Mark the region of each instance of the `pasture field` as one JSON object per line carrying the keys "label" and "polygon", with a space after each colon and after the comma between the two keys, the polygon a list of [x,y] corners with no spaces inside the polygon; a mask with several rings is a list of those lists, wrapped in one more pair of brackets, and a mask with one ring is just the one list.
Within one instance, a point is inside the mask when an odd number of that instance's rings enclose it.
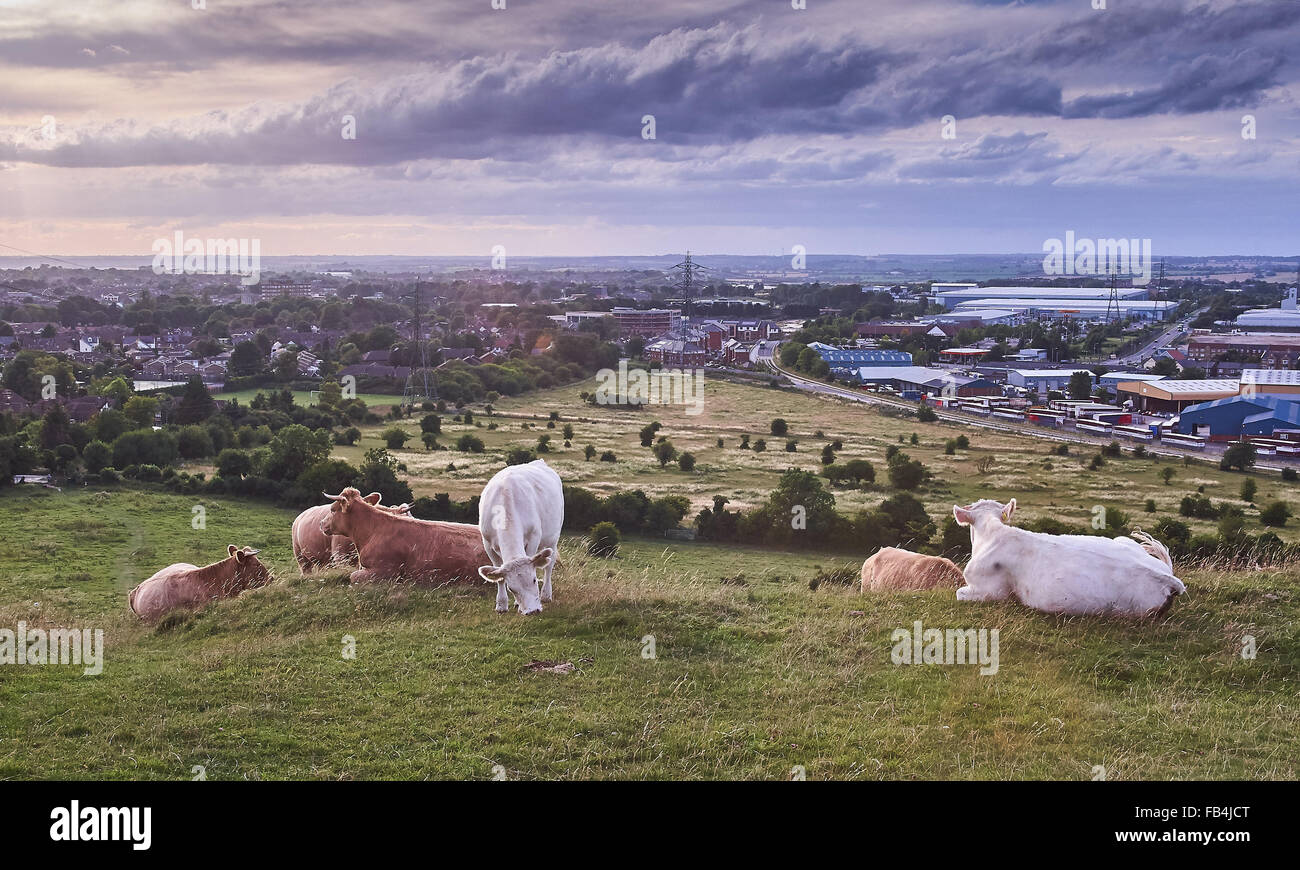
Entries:
{"label": "pasture field", "polygon": [[[949,591],[862,596],[850,585],[808,583],[817,571],[849,561],[751,548],[632,539],[611,561],[588,557],[577,539],[562,541],[555,602],[536,618],[495,614],[487,586],[350,588],[341,573],[302,579],[292,567],[289,539],[293,511],[228,499],[205,499],[207,530],[191,529],[193,498],[142,489],[58,492],[24,488],[0,493],[0,553],[6,565],[0,608],[2,626],[103,627],[107,639],[103,673],[87,677],[75,666],[0,666],[0,778],[189,779],[199,764],[210,779],[513,778],[788,778],[797,766],[811,779],[1091,779],[1100,764],[1108,779],[1295,778],[1300,771],[1300,577],[1295,570],[1228,573],[1180,570],[1190,589],[1165,617],[1149,624],[1043,616],[1012,604],[963,604]],[[270,586],[149,627],[126,610],[126,592],[139,580],[172,561],[208,562],[222,556],[228,543],[258,546],[279,576]],[[894,665],[891,632],[920,620],[926,627],[999,629],[998,673],[981,677],[976,666]],[[786,413],[796,427],[841,425],[832,408],[811,404]],[[572,662],[569,674],[528,669],[533,660]],[[859,441],[864,447],[886,440],[875,420]],[[1258,639],[1255,659],[1239,655],[1246,634]],[[758,464],[750,471],[755,488],[773,471]],[[342,657],[344,635],[355,637],[356,658]]]}
{"label": "pasture field", "polygon": [[[263,387],[235,391],[214,393],[213,398],[220,400],[237,399],[241,404],[246,405],[260,392],[265,393],[274,391],[273,387]],[[373,393],[358,393],[357,396],[369,406],[379,408],[384,408],[400,402],[401,396],[396,395]],[[296,404],[304,406],[316,404],[310,391],[295,390],[291,391]]]}
{"label": "pasture field", "polygon": [[[891,495],[886,476],[885,448],[895,445],[930,468],[934,480],[916,494],[936,522],[950,514],[953,503],[967,504],[979,498],[1018,499],[1020,524],[1045,516],[1078,526],[1091,524],[1097,506],[1124,511],[1131,522],[1149,529],[1159,519],[1172,517],[1188,524],[1194,533],[1215,533],[1217,521],[1178,517],[1179,501],[1202,486],[1207,497],[1243,508],[1249,534],[1265,531],[1258,518],[1260,509],[1276,499],[1290,501],[1300,514],[1300,488],[1274,473],[1253,473],[1259,487],[1253,505],[1240,500],[1241,482],[1249,475],[1220,471],[1216,465],[1200,461],[1185,466],[1178,458],[1132,458],[1132,445],[1124,442],[1124,458],[1107,460],[1102,469],[1090,472],[1086,466],[1108,438],[1091,447],[1071,443],[1069,456],[1048,455],[1057,442],[954,423],[927,423],[884,416],[872,407],[810,394],[709,378],[700,414],[687,414],[682,406],[651,406],[640,412],[583,403],[579,393],[595,390],[595,380],[496,402],[492,418],[473,407],[473,425],[454,423],[454,409],[442,414],[442,450],[426,451],[420,440],[419,414],[397,423],[414,438],[394,454],[407,467],[404,475],[418,497],[445,491],[458,500],[476,495],[503,463],[502,456],[511,446],[534,447],[540,435],[551,435],[551,452],[543,456],[567,483],[607,494],[623,489],[642,489],[652,497],[681,493],[691,499],[694,512],[711,505],[715,494],[729,497],[732,510],[761,504],[787,468],[820,471],[822,446],[838,438],[844,443],[836,461],[864,458],[876,465],[877,484],[863,489],[836,487],[837,508],[848,516]],[[648,448],[640,447],[639,429],[656,419],[676,449],[693,453],[698,463],[691,474],[672,464],[662,469]],[[365,427],[358,445],[335,448],[336,456],[358,464],[367,449],[384,446],[379,434],[391,424]],[[771,420],[785,419],[798,450],[785,453],[785,439],[770,435]],[[454,450],[457,439],[469,432],[486,444],[482,455]],[[1300,541],[1299,518],[1273,531],[1286,541]],[[583,458],[587,444],[616,455],[614,464]],[[945,456],[944,443],[963,434],[970,439],[970,448]],[[766,452],[738,449],[742,433],[767,442]],[[565,448],[561,430],[566,422],[575,428],[571,447]],[[1166,466],[1176,474],[1168,486],[1159,475]],[[555,429],[545,428],[552,411],[561,415]],[[1155,514],[1144,512],[1148,498],[1155,502]],[[992,464],[981,472],[981,459]]]}

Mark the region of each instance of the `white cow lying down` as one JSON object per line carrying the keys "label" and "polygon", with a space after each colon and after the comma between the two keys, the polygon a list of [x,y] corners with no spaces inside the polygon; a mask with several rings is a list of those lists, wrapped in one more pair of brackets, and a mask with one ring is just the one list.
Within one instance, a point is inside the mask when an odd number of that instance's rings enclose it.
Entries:
{"label": "white cow lying down", "polygon": [[1033,609],[1051,613],[1076,614],[1112,614],[1145,617],[1161,614],[1171,605],[1173,598],[1186,590],[1184,584],[1173,575],[1167,551],[1160,543],[1143,534],[1143,543],[1124,537],[1111,539],[1077,535],[1048,535],[1006,525],[1017,505],[1014,498],[1006,506],[986,498],[966,507],[954,506],[954,517],[960,525],[971,527],[972,557],[963,571],[967,585],[956,590],[959,601],[983,601],[1013,598]]}

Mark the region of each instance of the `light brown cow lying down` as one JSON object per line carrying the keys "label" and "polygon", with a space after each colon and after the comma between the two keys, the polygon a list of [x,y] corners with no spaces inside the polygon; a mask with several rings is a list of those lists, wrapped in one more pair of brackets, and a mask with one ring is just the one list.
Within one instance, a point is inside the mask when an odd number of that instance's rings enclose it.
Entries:
{"label": "light brown cow lying down", "polygon": [[[327,536],[321,530],[321,525],[328,514],[332,504],[310,507],[300,513],[292,525],[291,536],[294,553],[302,574],[307,574],[316,569],[345,565],[356,565],[358,559],[356,546],[349,538],[342,536]],[[406,504],[391,507],[380,505],[381,493],[375,492],[365,496],[364,500],[382,509],[398,514],[409,513],[411,506]]]}
{"label": "light brown cow lying down", "polygon": [[361,568],[350,574],[351,583],[365,583],[381,581],[409,581],[425,584],[438,584],[455,581],[481,582],[478,572],[480,566],[491,564],[485,551],[479,525],[419,520],[406,515],[398,515],[369,503],[355,488],[349,487],[338,495],[324,494],[334,502],[321,525],[322,534],[343,535],[354,541],[358,549]]}
{"label": "light brown cow lying down", "polygon": [[965,582],[962,571],[951,561],[945,558],[925,555],[891,547],[884,547],[865,561],[862,567],[861,591],[945,588],[955,588],[963,586]]}
{"label": "light brown cow lying down", "polygon": [[153,620],[176,608],[200,606],[212,600],[233,597],[248,589],[266,585],[272,579],[268,570],[256,557],[258,551],[247,547],[239,549],[230,544],[227,558],[202,568],[186,563],[177,563],[161,570],[134,588],[129,595],[129,603],[133,612],[143,619]]}

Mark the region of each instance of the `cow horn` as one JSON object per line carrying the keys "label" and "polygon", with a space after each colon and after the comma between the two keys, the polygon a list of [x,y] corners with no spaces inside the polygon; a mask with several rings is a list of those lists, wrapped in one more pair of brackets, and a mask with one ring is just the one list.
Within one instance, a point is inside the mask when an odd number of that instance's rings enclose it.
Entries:
{"label": "cow horn", "polygon": [[342,500],[343,497],[342,494],[335,495],[331,495],[323,491],[322,490],[322,495],[331,500],[336,501]]}

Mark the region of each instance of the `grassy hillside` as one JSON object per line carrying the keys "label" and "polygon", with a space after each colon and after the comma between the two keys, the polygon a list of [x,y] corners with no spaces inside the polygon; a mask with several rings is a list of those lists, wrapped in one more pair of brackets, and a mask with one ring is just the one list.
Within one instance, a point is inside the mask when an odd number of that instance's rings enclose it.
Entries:
{"label": "grassy hillside", "polygon": [[[535,618],[495,614],[487,588],[349,588],[338,574],[303,580],[290,566],[289,511],[226,500],[206,500],[207,530],[191,529],[193,499],[143,491],[57,493],[7,490],[0,496],[0,554],[8,567],[0,596],[0,624],[103,627],[108,646],[103,674],[85,677],[77,667],[0,667],[0,777],[189,778],[199,764],[210,778],[491,778],[496,770],[511,778],[787,778],[797,764],[812,778],[1089,778],[1103,764],[1110,779],[1229,777],[1294,778],[1300,770],[1300,574],[1288,572],[1184,573],[1190,591],[1163,620],[1147,625],[1046,617],[1012,605],[961,605],[949,591],[864,597],[849,586],[808,582],[828,560],[804,554],[657,541],[632,541],[615,560],[590,560],[573,540],[564,542],[554,605]],[[171,561],[214,561],[230,543],[258,546],[280,576],[273,585],[157,628],[140,625],[126,610],[125,593],[138,580]],[[973,666],[896,666],[890,662],[891,632],[919,620],[927,627],[1000,629],[1000,671],[984,677]],[[565,675],[527,669],[534,659],[574,663]],[[1258,658],[1240,658],[1243,634],[1257,637]],[[342,658],[344,634],[356,638],[356,659]],[[644,636],[653,634],[657,658],[642,658]]]}
{"label": "grassy hillside", "polygon": [[[1276,499],[1297,501],[1297,489],[1274,473],[1255,474],[1259,490],[1252,505],[1239,499],[1243,475],[1202,462],[1130,457],[1131,445],[1124,444],[1124,458],[1109,460],[1099,471],[1086,468],[1105,440],[1091,447],[1070,444],[1070,456],[1048,455],[1055,442],[952,423],[923,423],[884,416],[871,407],[807,394],[709,379],[700,414],[687,414],[682,406],[653,406],[639,412],[585,404],[579,393],[595,389],[595,381],[498,401],[492,419],[476,411],[473,425],[454,423],[454,411],[443,414],[441,444],[453,447],[459,435],[469,432],[484,440],[486,453],[472,454],[452,450],[426,451],[420,442],[418,416],[398,423],[415,436],[405,449],[395,451],[417,496],[445,492],[460,500],[475,495],[503,464],[503,451],[515,446],[534,447],[540,435],[550,435],[552,451],[544,456],[566,481],[605,494],[627,488],[641,488],[653,497],[671,494],[688,495],[697,511],[719,494],[732,498],[731,509],[750,507],[764,502],[783,471],[792,467],[820,472],[822,447],[838,438],[844,445],[836,460],[864,458],[876,465],[879,487],[863,489],[835,488],[838,508],[848,516],[885,498],[885,449],[916,433],[920,444],[901,444],[909,455],[924,462],[934,475],[933,484],[917,494],[933,518],[948,516],[953,502],[968,503],[981,497],[1017,498],[1022,524],[1046,516],[1077,525],[1090,524],[1097,506],[1120,510],[1148,530],[1159,518],[1173,517],[1189,524],[1194,533],[1215,533],[1216,521],[1178,518],[1179,501],[1202,486],[1208,498],[1243,508],[1249,534],[1260,534],[1259,509]],[[649,449],[640,446],[639,429],[655,419],[678,450],[694,453],[698,463],[692,474],[673,465],[661,469]],[[363,428],[363,438],[356,446],[336,448],[336,455],[358,464],[367,449],[384,446],[378,435],[387,425]],[[772,419],[785,418],[797,452],[785,452],[785,440],[769,434]],[[617,463],[585,460],[582,449],[589,444],[616,453]],[[742,433],[768,442],[765,453],[738,449]],[[1274,531],[1286,541],[1300,541],[1299,519]],[[946,456],[944,442],[965,434],[971,447]],[[565,449],[561,429],[566,422],[575,428],[571,447]],[[1159,473],[1170,466],[1176,475],[1167,486]],[[545,427],[551,411],[562,417],[553,430]],[[1157,503],[1154,515],[1144,512],[1148,498]],[[992,463],[981,471],[981,459]]]}

